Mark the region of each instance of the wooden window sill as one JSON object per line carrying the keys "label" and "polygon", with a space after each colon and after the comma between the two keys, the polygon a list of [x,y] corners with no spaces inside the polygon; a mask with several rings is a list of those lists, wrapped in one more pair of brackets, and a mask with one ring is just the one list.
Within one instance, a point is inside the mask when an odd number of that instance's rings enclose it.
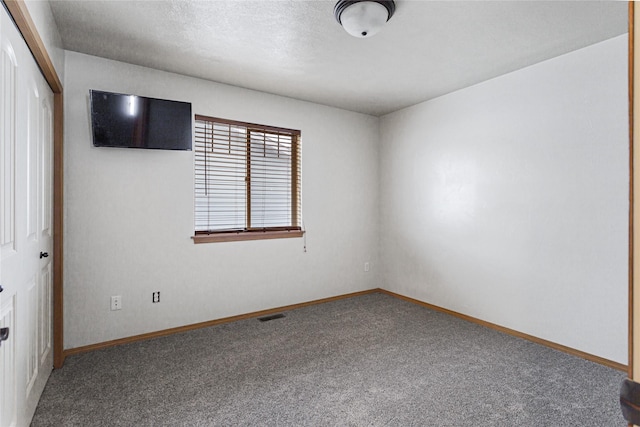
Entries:
{"label": "wooden window sill", "polygon": [[235,241],[258,240],[276,239],[285,238],[294,238],[303,237],[305,231],[297,230],[291,231],[269,231],[226,233],[199,234],[191,237],[195,244],[204,243],[224,242]]}

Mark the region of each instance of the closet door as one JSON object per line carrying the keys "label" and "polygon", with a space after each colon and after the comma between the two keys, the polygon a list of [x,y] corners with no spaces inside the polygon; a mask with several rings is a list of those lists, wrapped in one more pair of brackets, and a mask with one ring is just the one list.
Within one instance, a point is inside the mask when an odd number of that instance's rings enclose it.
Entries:
{"label": "closet door", "polygon": [[52,197],[53,95],[26,45],[4,8],[0,8],[0,250],[0,285],[4,289],[0,294],[0,326],[4,332],[8,331],[8,338],[0,342],[0,426],[29,425],[47,379],[52,369],[52,273],[51,269],[52,237]]}
{"label": "closet door", "polygon": [[18,247],[17,242],[16,193],[17,188],[16,175],[16,100],[18,65],[11,39],[7,34],[9,22],[4,9],[0,8],[0,80],[0,285],[3,289],[0,293],[0,326],[5,334],[0,344],[0,426],[16,425],[17,420],[16,335],[16,307],[17,287],[14,279],[17,260]]}

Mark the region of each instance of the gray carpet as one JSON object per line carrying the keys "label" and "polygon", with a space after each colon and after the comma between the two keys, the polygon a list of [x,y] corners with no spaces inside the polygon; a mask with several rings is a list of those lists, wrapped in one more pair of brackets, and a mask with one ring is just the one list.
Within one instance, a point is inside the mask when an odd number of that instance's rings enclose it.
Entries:
{"label": "gray carpet", "polygon": [[627,426],[619,410],[618,395],[624,373],[381,294],[372,294],[285,312],[287,317],[263,323],[252,319],[69,357],[63,369],[53,371],[39,404],[31,426],[403,426],[595,426]]}

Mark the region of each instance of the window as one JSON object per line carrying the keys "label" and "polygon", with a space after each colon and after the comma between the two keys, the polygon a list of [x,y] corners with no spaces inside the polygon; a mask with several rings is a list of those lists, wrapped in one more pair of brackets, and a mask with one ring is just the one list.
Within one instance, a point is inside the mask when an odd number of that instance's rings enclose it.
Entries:
{"label": "window", "polygon": [[302,236],[300,198],[300,131],[246,123],[196,115],[195,140],[195,243],[236,240],[245,240]]}

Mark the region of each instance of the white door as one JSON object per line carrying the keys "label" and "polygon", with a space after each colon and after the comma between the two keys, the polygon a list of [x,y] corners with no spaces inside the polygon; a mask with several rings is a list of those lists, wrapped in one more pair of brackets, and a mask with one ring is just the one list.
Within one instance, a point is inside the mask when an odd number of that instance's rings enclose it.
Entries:
{"label": "white door", "polygon": [[17,62],[11,40],[6,35],[7,19],[5,9],[0,9],[0,71],[0,154],[1,158],[0,169],[0,245],[0,285],[4,288],[0,295],[0,327],[8,329],[9,337],[0,344],[0,382],[1,389],[0,426],[15,425],[17,420],[15,345],[16,301],[16,290],[13,282],[5,279],[10,270],[8,263],[16,255],[16,227],[15,194],[16,187],[15,164],[16,157],[15,118],[15,93],[17,82]]}
{"label": "white door", "polygon": [[9,329],[9,338],[0,344],[0,426],[28,425],[53,365],[52,338],[52,197],[53,95],[23,40],[4,9],[0,7],[0,210],[0,284],[3,288],[0,301],[0,327]]}

